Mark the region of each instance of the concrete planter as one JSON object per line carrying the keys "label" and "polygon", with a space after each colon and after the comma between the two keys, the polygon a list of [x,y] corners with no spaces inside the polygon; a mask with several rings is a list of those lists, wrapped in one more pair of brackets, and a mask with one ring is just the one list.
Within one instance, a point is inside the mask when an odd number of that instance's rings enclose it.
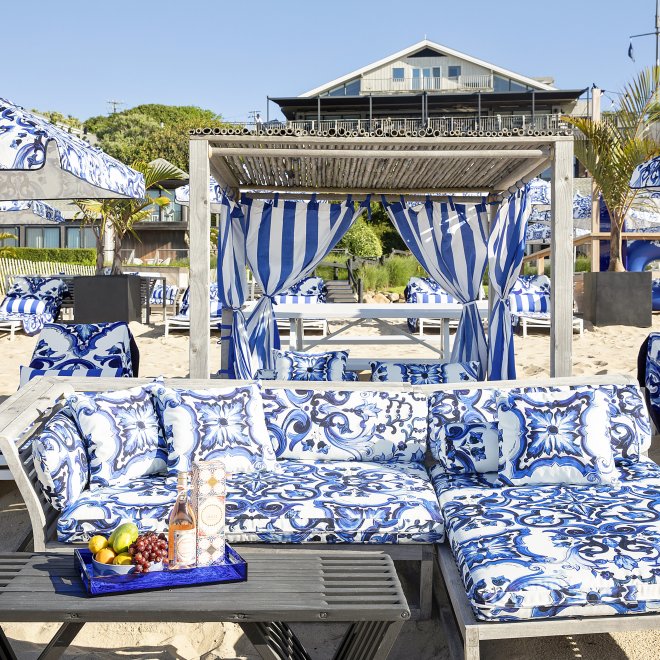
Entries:
{"label": "concrete planter", "polygon": [[79,277],[75,278],[74,299],[74,319],[76,323],[95,323],[124,321],[129,322],[134,321],[141,322],[141,311],[140,278],[127,275],[115,275],[113,276],[101,276]]}
{"label": "concrete planter", "polygon": [[582,308],[585,320],[590,321],[594,326],[621,325],[639,327],[650,327],[652,323],[652,275],[651,271],[639,272],[607,272],[583,273],[584,290]]}

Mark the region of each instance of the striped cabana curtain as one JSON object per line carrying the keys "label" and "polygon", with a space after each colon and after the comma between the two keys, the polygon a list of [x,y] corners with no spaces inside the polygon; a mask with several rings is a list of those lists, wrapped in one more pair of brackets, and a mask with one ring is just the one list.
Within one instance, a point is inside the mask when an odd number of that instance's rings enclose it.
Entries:
{"label": "striped cabana curtain", "polygon": [[516,192],[503,202],[498,210],[490,235],[488,246],[488,256],[490,276],[490,284],[489,297],[493,300],[489,320],[489,351],[488,374],[489,380],[515,379],[516,373],[512,323],[509,300],[509,295],[520,274],[524,252],[527,223],[531,209],[528,200],[529,184],[523,189]]}
{"label": "striped cabana curtain", "polygon": [[270,201],[243,199],[243,207],[247,223],[247,260],[258,284],[262,287],[264,293],[247,321],[249,344],[255,368],[272,368],[272,350],[280,347],[279,336],[273,310],[273,297],[285,290],[311,273],[343,236],[364,209],[364,204],[356,211],[350,197],[343,203],[319,203],[314,197],[309,201]]}
{"label": "striped cabana curtain", "polygon": [[393,223],[411,251],[431,277],[449,293],[464,305],[451,355],[452,362],[477,361],[480,366],[480,374],[483,378],[486,370],[487,348],[483,326],[476,304],[487,262],[487,209],[485,204],[461,204],[451,199],[447,202],[439,203],[427,199],[425,203],[407,206],[403,197],[400,202],[393,204],[383,202]]}
{"label": "striped cabana curtain", "polygon": [[[232,310],[231,337],[229,343],[229,360],[227,374],[228,378],[250,379],[254,376],[251,364],[251,356],[247,337],[245,317],[241,309],[245,301],[247,288],[246,277],[246,219],[241,208],[222,194],[218,234],[218,260],[217,264],[218,298],[223,307]],[[223,335],[228,328],[222,327]]]}

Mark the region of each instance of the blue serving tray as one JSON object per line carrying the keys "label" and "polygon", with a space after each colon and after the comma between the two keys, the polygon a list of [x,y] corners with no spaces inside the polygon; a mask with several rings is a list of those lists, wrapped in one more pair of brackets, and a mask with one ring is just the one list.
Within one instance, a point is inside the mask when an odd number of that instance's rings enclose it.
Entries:
{"label": "blue serving tray", "polygon": [[167,589],[215,583],[247,581],[247,562],[232,548],[226,543],[225,563],[206,567],[198,567],[189,569],[167,570],[137,574],[102,576],[95,575],[92,560],[92,553],[86,549],[74,549],[74,560],[75,566],[89,595],[95,596],[151,590]]}

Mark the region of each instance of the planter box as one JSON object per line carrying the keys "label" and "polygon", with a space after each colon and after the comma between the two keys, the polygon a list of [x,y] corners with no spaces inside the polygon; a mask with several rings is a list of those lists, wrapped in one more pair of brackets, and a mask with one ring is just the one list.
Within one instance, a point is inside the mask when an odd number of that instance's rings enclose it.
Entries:
{"label": "planter box", "polygon": [[113,276],[101,276],[79,277],[75,278],[74,291],[74,319],[76,323],[95,323],[124,321],[129,322],[134,321],[141,322],[141,298],[140,291],[141,281],[138,277],[126,275],[115,275]]}
{"label": "planter box", "polygon": [[621,325],[640,327],[650,327],[652,323],[652,275],[651,271],[639,272],[607,272],[583,273],[584,289],[582,304],[584,318],[596,326]]}

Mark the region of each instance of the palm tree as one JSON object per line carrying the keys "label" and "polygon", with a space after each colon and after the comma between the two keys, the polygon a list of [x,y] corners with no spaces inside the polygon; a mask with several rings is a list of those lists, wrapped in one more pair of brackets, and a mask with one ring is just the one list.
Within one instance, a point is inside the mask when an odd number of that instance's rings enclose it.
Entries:
{"label": "palm tree", "polygon": [[[150,216],[151,212],[149,207],[153,204],[163,207],[169,204],[170,200],[165,196],[154,198],[148,197],[133,199],[75,200],[81,211],[82,220],[93,226],[96,237],[97,257],[96,268],[98,273],[102,272],[104,266],[103,249],[105,232],[108,228],[112,228],[114,236],[113,257],[111,274],[122,274],[121,250],[122,242],[127,233],[132,233],[135,237],[134,225]],[[149,163],[142,161],[136,161],[131,164],[131,168],[144,174],[146,190],[157,188],[162,190],[161,183],[167,180],[184,179],[183,175],[178,168],[164,161],[156,161]]]}
{"label": "palm tree", "polygon": [[623,225],[627,214],[634,202],[639,191],[629,188],[629,182],[635,168],[642,163],[660,154],[660,144],[649,135],[649,126],[660,118],[660,111],[657,100],[657,93],[660,71],[654,67],[640,72],[636,78],[625,87],[619,96],[619,109],[599,122],[587,117],[565,117],[566,121],[579,130],[581,135],[576,138],[575,145],[576,156],[591,175],[597,189],[596,194],[600,193],[608,210],[611,222],[609,271],[625,271],[621,257]]}

